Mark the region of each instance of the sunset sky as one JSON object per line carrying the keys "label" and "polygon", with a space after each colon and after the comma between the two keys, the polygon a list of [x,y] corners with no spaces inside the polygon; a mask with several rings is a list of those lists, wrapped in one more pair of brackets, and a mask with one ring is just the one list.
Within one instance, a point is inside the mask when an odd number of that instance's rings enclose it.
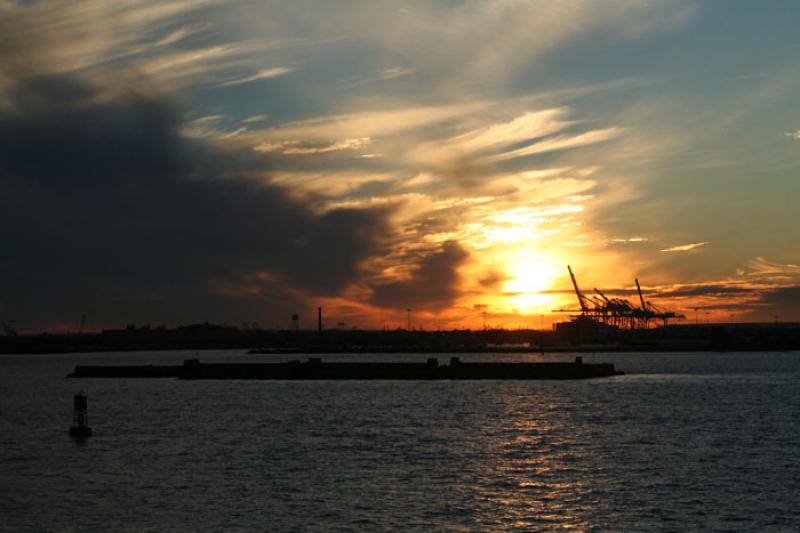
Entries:
{"label": "sunset sky", "polygon": [[582,288],[633,299],[637,277],[649,299],[694,321],[800,321],[800,32],[800,3],[787,1],[408,1],[81,1],[0,1],[0,245],[0,319],[26,331],[75,329],[84,314],[89,329],[148,323],[174,325],[203,321],[287,327],[294,312],[311,328],[317,305],[325,306],[326,326],[403,327],[411,308],[414,327],[534,327],[567,317],[552,310],[577,307],[566,267],[571,265]]}

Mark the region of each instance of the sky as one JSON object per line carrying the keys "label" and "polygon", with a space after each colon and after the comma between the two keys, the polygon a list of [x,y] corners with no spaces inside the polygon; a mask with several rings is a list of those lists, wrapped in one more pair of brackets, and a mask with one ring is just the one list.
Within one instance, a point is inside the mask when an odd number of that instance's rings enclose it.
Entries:
{"label": "sky", "polygon": [[173,325],[201,322],[287,327],[296,312],[304,328],[315,325],[316,306],[324,306],[326,327],[404,327],[410,315],[413,328],[540,327],[569,317],[559,310],[578,308],[566,267],[570,264],[582,289],[635,300],[635,278],[649,300],[695,321],[800,321],[800,105],[799,3],[789,1],[515,0],[377,2],[373,1],[6,1],[0,0],[0,247],[0,319],[23,331],[95,329],[145,323]]}

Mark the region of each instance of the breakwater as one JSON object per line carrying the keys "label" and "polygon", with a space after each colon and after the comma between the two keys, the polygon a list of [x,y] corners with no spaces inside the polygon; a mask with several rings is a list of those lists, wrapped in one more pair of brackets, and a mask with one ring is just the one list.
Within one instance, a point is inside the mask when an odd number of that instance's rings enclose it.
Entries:
{"label": "breakwater", "polygon": [[128,366],[94,366],[78,365],[68,377],[77,378],[157,378],[170,377],[189,380],[204,379],[317,380],[542,380],[588,379],[622,374],[609,363],[598,363],[584,364],[580,356],[573,362],[508,363],[504,362],[463,362],[457,357],[452,357],[449,365],[440,365],[435,357],[419,363],[357,362],[324,362],[319,358],[311,358],[306,361],[291,361],[279,363],[203,363],[196,359],[185,360],[181,366],[160,366],[150,365]]}

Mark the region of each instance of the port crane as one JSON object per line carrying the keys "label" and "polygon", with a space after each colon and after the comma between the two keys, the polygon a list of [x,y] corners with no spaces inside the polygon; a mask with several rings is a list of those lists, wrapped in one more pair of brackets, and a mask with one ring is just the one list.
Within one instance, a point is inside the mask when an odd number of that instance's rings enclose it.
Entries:
{"label": "port crane", "polygon": [[640,284],[638,278],[635,279],[638,294],[640,299],[642,312],[643,312],[645,321],[645,327],[647,327],[647,322],[651,319],[662,319],[664,327],[668,326],[669,320],[672,319],[682,319],[686,317],[684,315],[667,310],[644,299]]}
{"label": "port crane", "polygon": [[598,296],[587,296],[579,287],[574,273],[568,264],[568,271],[579,305],[580,309],[558,309],[553,312],[579,313],[578,317],[591,320],[613,327],[625,329],[648,329],[652,320],[661,319],[665,328],[671,319],[681,319],[685,316],[656,305],[645,299],[638,278],[635,280],[640,306],[635,305],[623,298],[609,297],[602,291],[595,287],[594,291]]}
{"label": "port crane", "polygon": [[575,277],[570,265],[568,265],[568,270],[576,295],[578,298],[582,314],[589,312],[589,307],[587,303],[588,298],[583,294],[579,288]]}

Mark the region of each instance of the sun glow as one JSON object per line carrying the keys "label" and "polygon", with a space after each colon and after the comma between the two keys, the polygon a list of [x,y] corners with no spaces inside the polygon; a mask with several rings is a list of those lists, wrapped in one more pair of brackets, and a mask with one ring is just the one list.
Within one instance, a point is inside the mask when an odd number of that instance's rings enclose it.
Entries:
{"label": "sun glow", "polygon": [[514,255],[507,268],[508,278],[504,285],[504,291],[518,311],[523,313],[544,312],[549,312],[554,302],[553,296],[542,292],[551,288],[561,272],[557,266],[558,262],[555,258],[539,252],[524,251]]}

